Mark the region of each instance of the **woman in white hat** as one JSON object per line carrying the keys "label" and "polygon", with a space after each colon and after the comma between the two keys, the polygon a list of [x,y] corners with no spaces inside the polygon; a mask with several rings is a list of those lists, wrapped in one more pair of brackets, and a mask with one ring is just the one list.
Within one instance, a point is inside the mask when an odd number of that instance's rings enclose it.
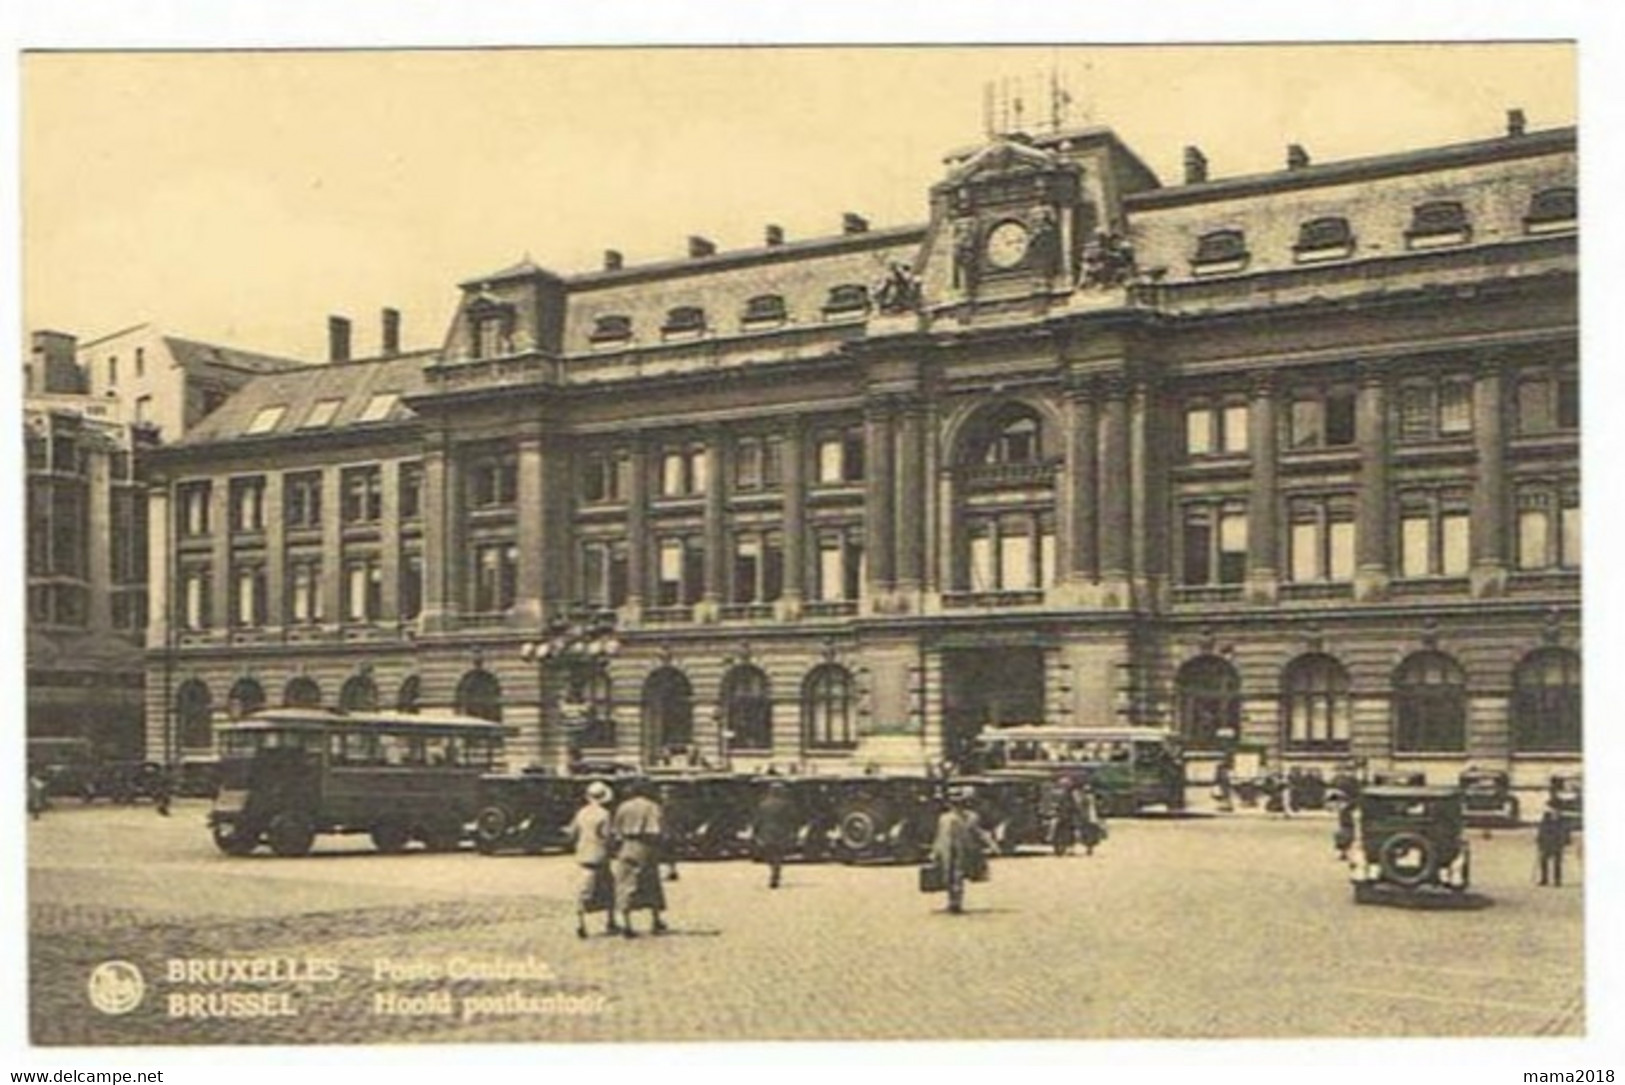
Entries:
{"label": "woman in white hat", "polygon": [[592,781],[585,790],[585,801],[576,813],[567,830],[572,840],[577,863],[583,869],[578,895],[578,937],[587,938],[586,913],[594,911],[605,911],[608,917],[607,933],[614,934],[618,932],[613,905],[613,887],[610,874],[609,835],[610,814],[609,805],[613,798],[613,790],[604,781]]}

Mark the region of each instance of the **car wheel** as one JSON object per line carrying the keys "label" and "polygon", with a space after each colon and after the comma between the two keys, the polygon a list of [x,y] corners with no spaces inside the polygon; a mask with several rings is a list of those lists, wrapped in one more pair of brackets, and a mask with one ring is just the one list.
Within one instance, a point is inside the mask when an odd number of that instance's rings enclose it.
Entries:
{"label": "car wheel", "polygon": [[285,813],[274,816],[267,830],[268,842],[274,854],[283,857],[300,857],[309,854],[315,838],[315,830],[308,817],[298,814]]}
{"label": "car wheel", "polygon": [[879,840],[880,830],[879,819],[868,807],[845,810],[839,817],[837,823],[837,844],[848,857],[862,856],[871,851]]}
{"label": "car wheel", "polygon": [[490,806],[481,811],[476,819],[474,835],[476,849],[482,854],[492,855],[501,848],[509,831],[510,820],[505,810],[497,806]]}
{"label": "car wheel", "polygon": [[386,854],[397,854],[405,850],[411,838],[411,832],[409,826],[403,822],[395,820],[385,820],[373,825],[370,836],[376,850]]}
{"label": "car wheel", "polygon": [[212,837],[217,849],[230,856],[241,857],[250,854],[258,844],[258,832],[249,830],[241,826],[231,825],[216,825],[212,831]]}
{"label": "car wheel", "polygon": [[1378,862],[1383,878],[1405,888],[1414,888],[1434,879],[1438,871],[1438,850],[1433,841],[1416,832],[1401,832],[1387,838],[1379,847]]}

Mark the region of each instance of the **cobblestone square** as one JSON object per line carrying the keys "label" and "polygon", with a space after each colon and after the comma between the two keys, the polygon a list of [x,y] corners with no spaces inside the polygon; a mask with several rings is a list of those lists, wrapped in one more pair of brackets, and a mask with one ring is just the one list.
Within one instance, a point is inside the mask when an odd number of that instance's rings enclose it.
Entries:
{"label": "cobblestone square", "polygon": [[[353,1043],[451,1041],[1531,1036],[1583,1034],[1582,861],[1561,891],[1533,887],[1529,829],[1474,836],[1474,885],[1496,901],[1484,912],[1424,913],[1355,906],[1324,815],[1118,820],[1094,857],[1033,854],[998,860],[989,883],[972,886],[967,916],[945,915],[940,897],[921,896],[911,867],[790,866],[783,889],[767,890],[765,869],[745,862],[687,864],[670,890],[672,934],[655,939],[576,938],[571,901],[576,870],[567,856],[373,855],[360,840],[325,838],[308,859],[228,858],[215,853],[202,824],[203,804],[185,803],[166,821],[147,808],[63,808],[30,825],[31,1033],[39,1044]],[[134,1011],[112,1016],[92,1008],[87,986],[98,963],[128,960],[144,975],[146,993]],[[286,993],[293,1016],[217,1018],[196,1013],[230,1012],[221,994]],[[259,981],[225,975],[201,983],[175,982],[175,961],[261,961]]]}

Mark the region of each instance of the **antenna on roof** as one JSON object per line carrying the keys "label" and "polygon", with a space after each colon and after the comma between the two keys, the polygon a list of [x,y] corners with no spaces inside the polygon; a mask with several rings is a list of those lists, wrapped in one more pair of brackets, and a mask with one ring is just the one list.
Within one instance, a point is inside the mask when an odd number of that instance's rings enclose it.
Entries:
{"label": "antenna on roof", "polygon": [[1064,128],[1072,98],[1069,90],[1063,82],[1058,68],[1052,68],[1050,74],[1050,102],[1051,108],[1050,125],[1052,132],[1059,132]]}

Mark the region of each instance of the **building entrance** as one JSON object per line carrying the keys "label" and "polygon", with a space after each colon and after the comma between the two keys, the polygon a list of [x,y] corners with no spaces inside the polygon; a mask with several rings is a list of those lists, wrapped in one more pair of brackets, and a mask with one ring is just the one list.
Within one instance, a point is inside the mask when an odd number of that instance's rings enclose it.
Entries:
{"label": "building entrance", "polygon": [[1044,660],[1042,650],[1034,646],[945,650],[943,654],[944,689],[943,693],[944,755],[955,764],[962,764],[974,738],[983,728],[1044,722]]}

